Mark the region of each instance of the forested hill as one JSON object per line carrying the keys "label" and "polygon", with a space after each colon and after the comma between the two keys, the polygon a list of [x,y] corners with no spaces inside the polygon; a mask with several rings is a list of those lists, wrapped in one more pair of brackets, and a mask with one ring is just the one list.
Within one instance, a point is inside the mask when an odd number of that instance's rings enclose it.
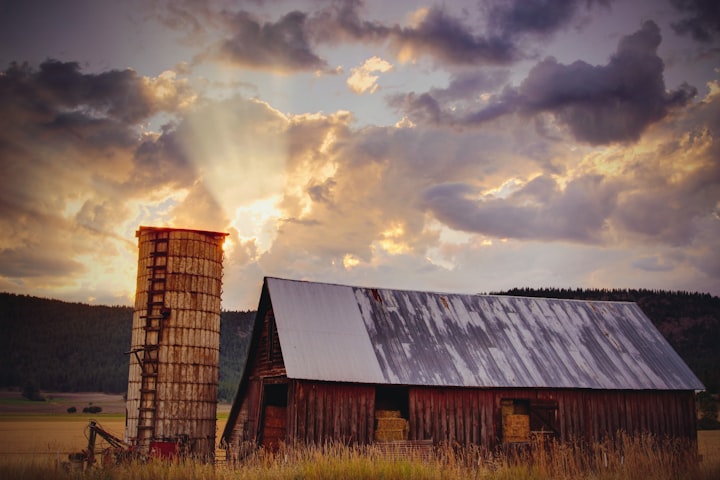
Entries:
{"label": "forested hill", "polygon": [[709,392],[716,393],[720,390],[720,298],[706,294],[677,291],[670,292],[666,291],[637,289],[535,289],[523,288],[493,293],[501,295],[606,301],[627,301],[637,303],[644,312],[703,383]]}
{"label": "forested hill", "polygon": [[[133,308],[118,306],[95,306],[4,293],[0,293],[0,388],[21,387],[30,382],[47,391],[98,391],[121,393],[126,391],[129,357],[124,353],[129,350]],[[633,301],[639,305],[711,392],[717,392],[720,387],[720,298],[704,294],[640,290],[608,290],[516,289],[498,294],[598,300]],[[226,311],[221,313],[219,398],[225,401],[231,400],[239,381],[255,312],[236,312]]]}
{"label": "forested hill", "polygon": [[[98,306],[3,293],[0,294],[0,388],[23,386],[30,382],[45,391],[101,391],[111,393],[124,393],[127,388],[129,357],[125,354],[130,348],[132,320],[132,308],[120,306]],[[222,400],[231,400],[239,381],[242,365],[248,343],[254,312],[221,312],[220,377],[220,396]]]}

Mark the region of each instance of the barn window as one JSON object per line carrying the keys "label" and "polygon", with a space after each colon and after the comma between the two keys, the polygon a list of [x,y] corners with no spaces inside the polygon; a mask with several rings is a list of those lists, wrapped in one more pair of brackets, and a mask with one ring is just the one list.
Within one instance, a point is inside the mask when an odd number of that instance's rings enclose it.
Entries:
{"label": "barn window", "polygon": [[375,394],[375,440],[379,442],[407,440],[409,435],[409,424],[408,420],[409,402],[409,395],[407,387],[399,386],[377,386]]}
{"label": "barn window", "polygon": [[556,436],[557,401],[552,399],[502,399],[501,403],[502,433],[503,443],[529,442],[532,436]]}

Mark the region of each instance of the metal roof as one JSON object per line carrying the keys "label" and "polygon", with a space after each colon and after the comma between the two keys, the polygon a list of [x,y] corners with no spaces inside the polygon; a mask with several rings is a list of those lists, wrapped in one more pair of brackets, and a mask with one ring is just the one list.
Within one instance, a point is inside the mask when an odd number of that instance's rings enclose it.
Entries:
{"label": "metal roof", "polygon": [[288,378],[367,383],[435,386],[689,390],[704,389],[702,384],[635,303],[619,302],[599,302],[499,296],[449,294],[356,287],[271,278],[265,280],[272,306]]}

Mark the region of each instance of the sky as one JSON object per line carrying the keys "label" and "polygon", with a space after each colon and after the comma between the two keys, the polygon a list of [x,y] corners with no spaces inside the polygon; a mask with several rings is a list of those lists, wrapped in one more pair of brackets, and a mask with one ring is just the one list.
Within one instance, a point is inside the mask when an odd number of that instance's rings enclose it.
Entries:
{"label": "sky", "polygon": [[465,1],[285,0],[0,0],[0,291],[97,304],[132,305],[138,268],[136,232],[140,226],[165,226],[226,232],[222,308],[255,310],[264,276],[378,287],[460,293],[496,292],[515,287],[600,288],[645,288],[720,293],[720,3],[713,0],[471,0]]}

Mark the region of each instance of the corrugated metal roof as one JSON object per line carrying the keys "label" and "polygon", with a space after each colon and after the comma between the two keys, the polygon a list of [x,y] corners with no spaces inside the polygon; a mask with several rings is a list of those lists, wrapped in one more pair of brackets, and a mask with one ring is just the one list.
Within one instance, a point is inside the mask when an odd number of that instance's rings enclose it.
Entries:
{"label": "corrugated metal roof", "polygon": [[270,278],[266,279],[288,377],[302,379],[387,384],[441,386],[691,390],[704,389],[701,383],[635,303],[599,302],[499,296],[448,294],[356,287]]}

